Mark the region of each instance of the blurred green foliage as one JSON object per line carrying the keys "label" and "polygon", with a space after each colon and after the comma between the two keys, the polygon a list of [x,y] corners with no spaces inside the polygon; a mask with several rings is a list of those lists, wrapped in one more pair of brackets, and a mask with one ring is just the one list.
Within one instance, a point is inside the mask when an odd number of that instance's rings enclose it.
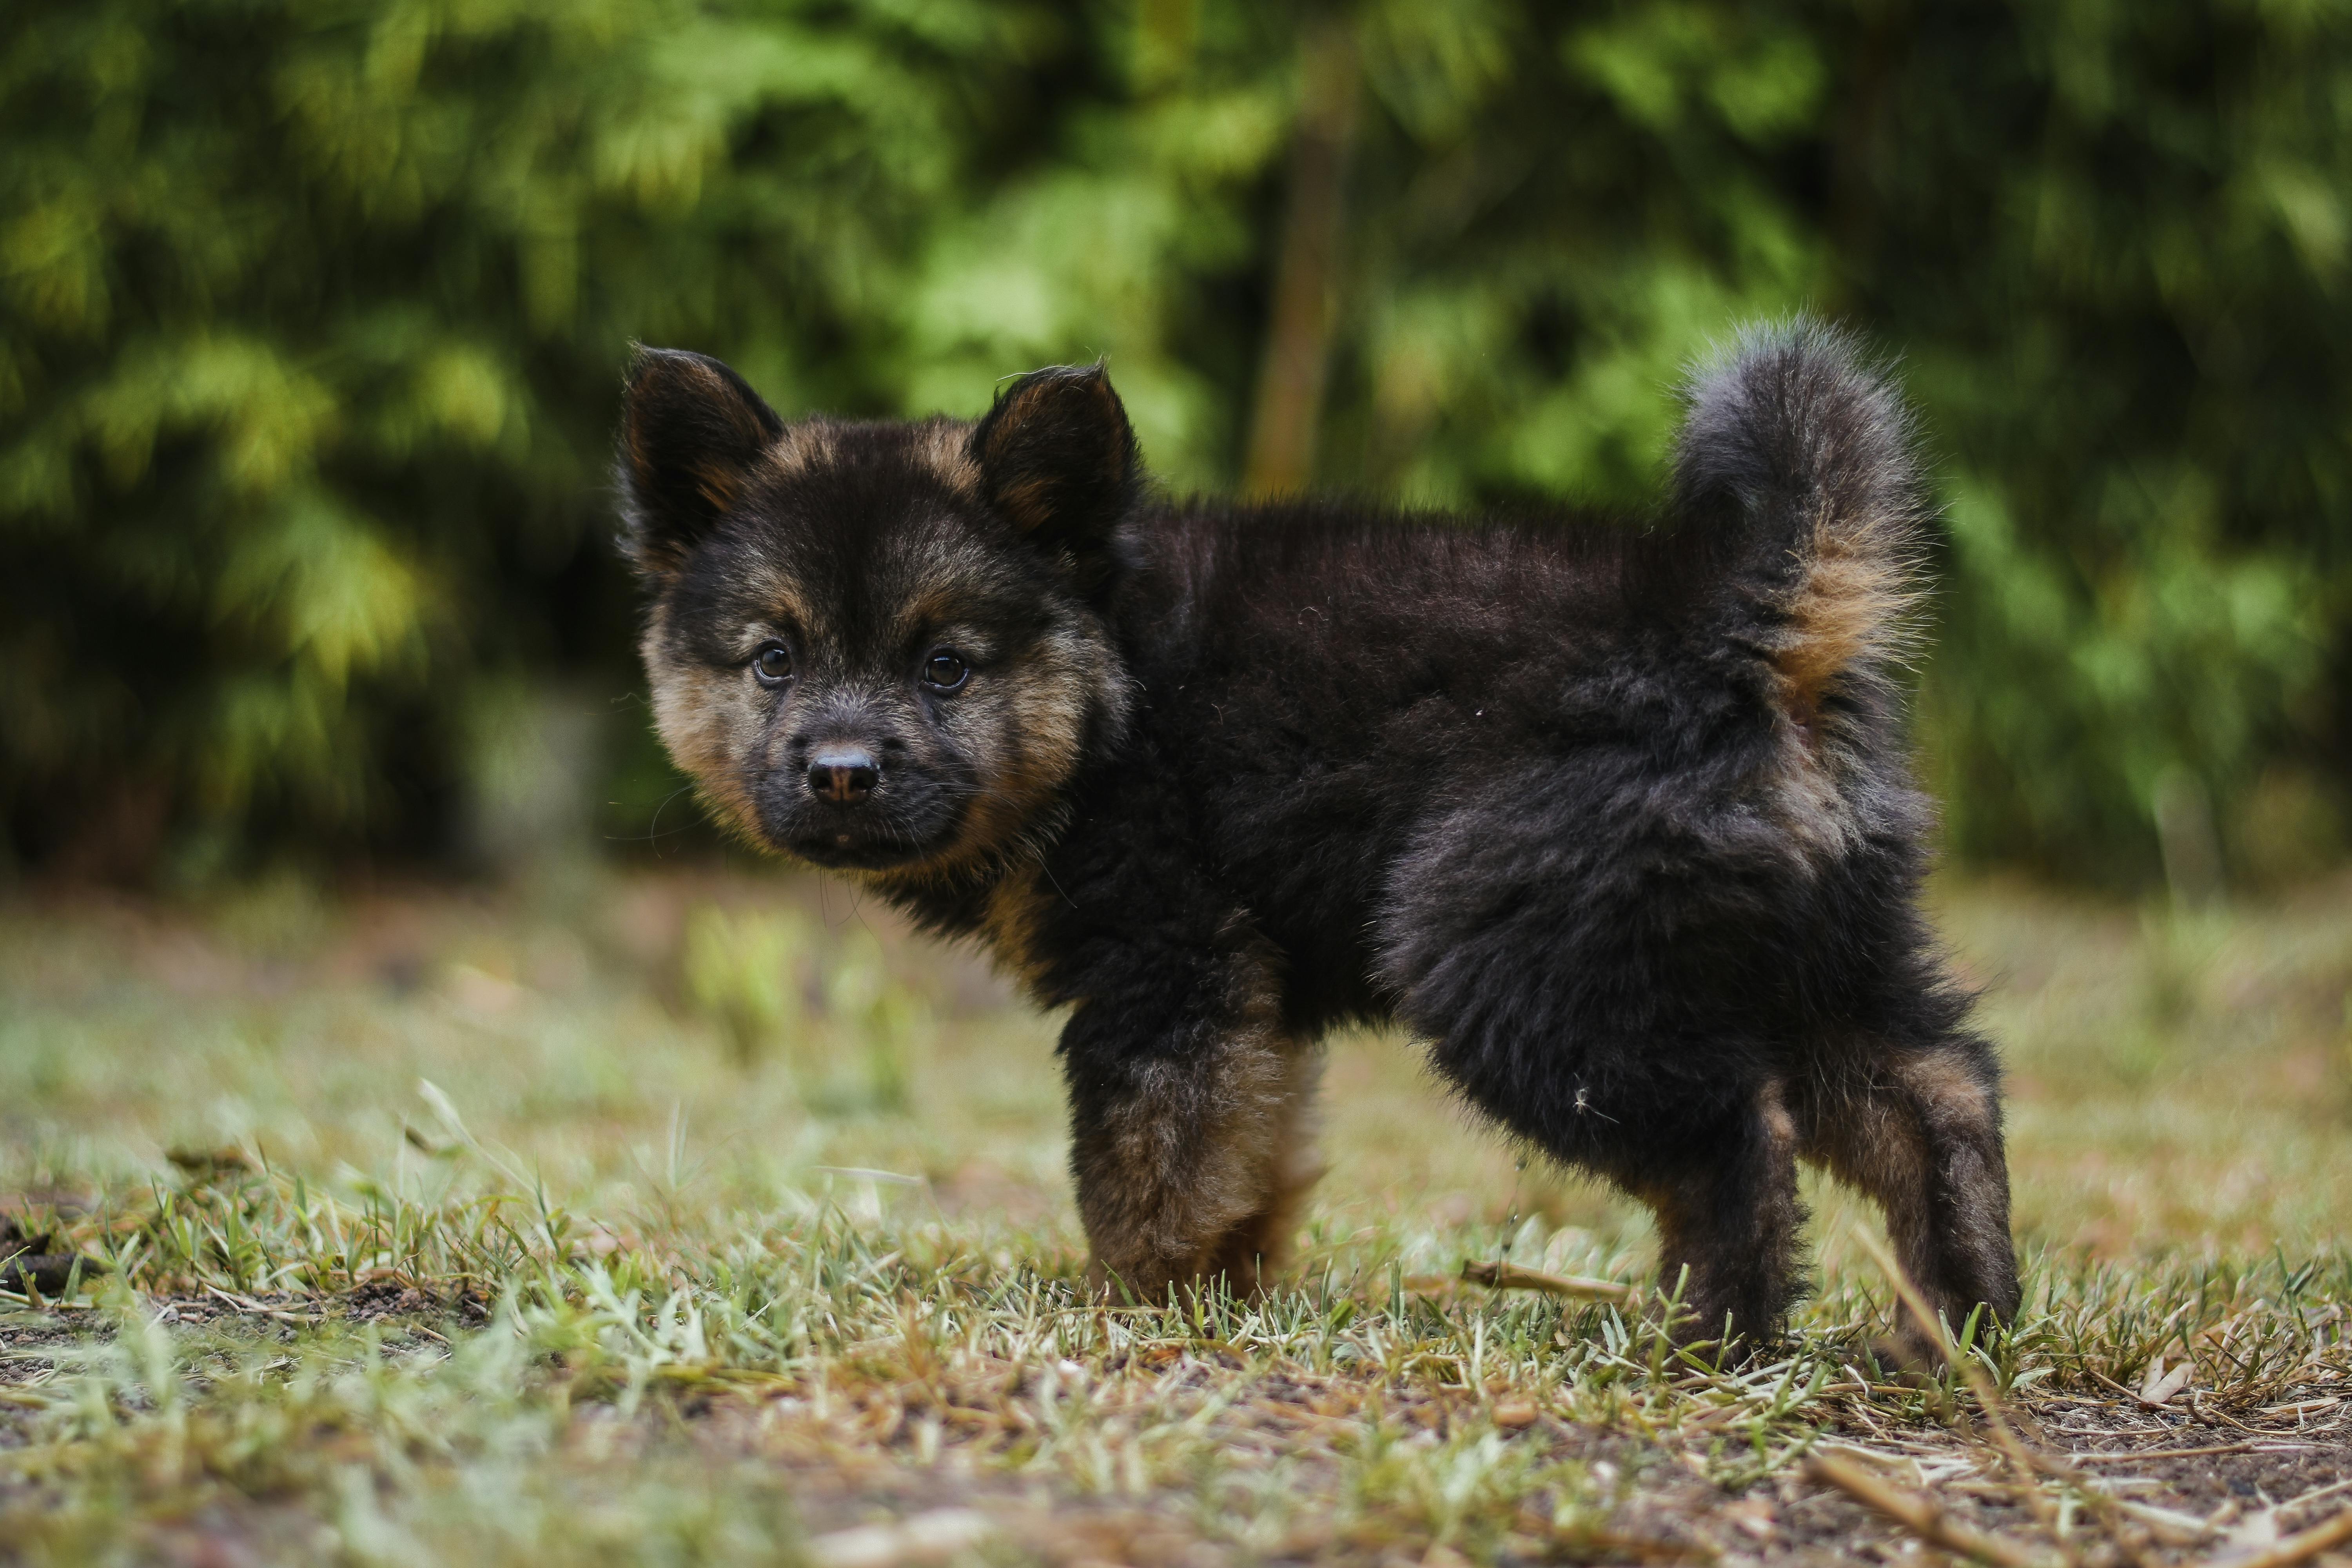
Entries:
{"label": "blurred green foliage", "polygon": [[815,936],[806,917],[756,910],[734,914],[716,904],[703,904],[690,914],[685,929],[680,971],[686,998],[701,1013],[716,1021],[726,1034],[737,1064],[746,1067],[757,1061],[768,1047],[800,1022],[807,959]]}
{"label": "blurred green foliage", "polygon": [[[0,25],[0,805],[13,858],[66,874],[201,877],[277,848],[439,850],[465,817],[469,769],[520,685],[626,693],[631,592],[606,548],[605,445],[632,338],[726,355],[785,411],[974,412],[1006,372],[1108,353],[1156,468],[1178,488],[1229,486],[1240,470],[1287,190],[1302,12],[1218,0],[17,0]],[[1683,366],[1744,319],[1810,306],[1850,320],[1902,358],[1952,499],[1943,626],[1925,683],[1922,737],[1961,853],[2125,880],[2160,866],[2156,795],[2207,802],[2236,876],[2305,868],[2338,833],[2352,471],[2352,340],[2346,310],[2352,6],[2324,0],[1906,5],[1889,0],[1546,6],[1530,0],[1366,0],[1348,12],[1357,64],[1318,478],[1436,502],[1652,493]],[[637,740],[609,769],[640,833],[672,784]]]}
{"label": "blurred green foliage", "polygon": [[835,1116],[902,1111],[908,1102],[913,1061],[926,1051],[936,1030],[933,1010],[920,994],[894,981],[883,949],[870,930],[856,924],[831,941],[800,910],[747,908],[731,910],[715,902],[699,905],[686,919],[680,958],[683,999],[722,1031],[737,1068],[750,1071],[772,1056],[792,1077],[811,1110]]}

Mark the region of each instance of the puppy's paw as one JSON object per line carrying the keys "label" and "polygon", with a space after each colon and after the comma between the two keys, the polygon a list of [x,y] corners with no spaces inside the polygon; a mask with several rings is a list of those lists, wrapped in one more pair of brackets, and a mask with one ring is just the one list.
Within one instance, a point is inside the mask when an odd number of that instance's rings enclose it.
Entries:
{"label": "puppy's paw", "polygon": [[1910,1387],[1937,1383],[1947,1362],[1937,1343],[1913,1325],[1894,1333],[1872,1338],[1868,1352],[1874,1375],[1883,1380]]}

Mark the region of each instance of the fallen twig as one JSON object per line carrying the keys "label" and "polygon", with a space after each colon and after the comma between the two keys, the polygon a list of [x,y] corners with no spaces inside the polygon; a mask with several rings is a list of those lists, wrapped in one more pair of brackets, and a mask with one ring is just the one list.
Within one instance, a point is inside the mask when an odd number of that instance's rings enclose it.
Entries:
{"label": "fallen twig", "polygon": [[2165,1406],[2158,1405],[2129,1387],[2093,1368],[2084,1368],[2090,1377],[2123,1396],[2140,1407],[2150,1409],[2165,1409]]}
{"label": "fallen twig", "polygon": [[[2064,1456],[2070,1462],[2117,1463],[2139,1460],[2170,1459],[2241,1453],[2256,1451],[2256,1445],[2243,1441],[2199,1447],[2158,1449],[2140,1451],[2074,1451]],[[2307,1448],[2316,1445],[2301,1445]]]}
{"label": "fallen twig", "polygon": [[1461,1274],[1462,1280],[1494,1289],[1526,1289],[1574,1299],[1627,1303],[1635,1296],[1635,1286],[1615,1281],[1555,1275],[1502,1261],[1465,1263]]}
{"label": "fallen twig", "polygon": [[2258,1428],[2249,1426],[2222,1411],[2211,1408],[2200,1391],[2190,1390],[2188,1397],[2191,1415],[2209,1426],[2224,1426],[2258,1436],[2268,1436]]}
{"label": "fallen twig", "polygon": [[[2186,1413],[2197,1422],[2209,1427],[2227,1426],[2257,1436],[2269,1436],[2258,1428],[2248,1426],[2223,1412],[2210,1408],[2200,1392],[2192,1388],[2187,1390]],[[2086,1369],[2090,1376],[2144,1409],[2172,1415],[2182,1414],[2182,1408],[2152,1399],[2093,1369]]]}
{"label": "fallen twig", "polygon": [[298,1312],[277,1307],[208,1284],[205,1288],[208,1293],[242,1313],[262,1315],[278,1321],[298,1325],[313,1325],[324,1321],[320,1314]]}
{"label": "fallen twig", "polygon": [[[2149,1529],[2160,1540],[2189,1546],[2211,1538],[2217,1527],[2207,1518],[2123,1498],[2110,1498],[2112,1509]],[[2087,1484],[2082,1489],[2087,1497],[2106,1497],[2095,1485]]]}
{"label": "fallen twig", "polygon": [[2039,1568],[2045,1560],[2026,1547],[1982,1531],[1953,1518],[1935,1500],[1899,1489],[1857,1466],[1830,1455],[1816,1453],[1807,1460],[1806,1474],[1814,1481],[1835,1488],[1907,1529],[1927,1543],[2002,1568]]}
{"label": "fallen twig", "polygon": [[2317,1487],[2281,1502],[2272,1510],[2274,1517],[2301,1509],[2332,1495],[2352,1489],[2352,1477]]}

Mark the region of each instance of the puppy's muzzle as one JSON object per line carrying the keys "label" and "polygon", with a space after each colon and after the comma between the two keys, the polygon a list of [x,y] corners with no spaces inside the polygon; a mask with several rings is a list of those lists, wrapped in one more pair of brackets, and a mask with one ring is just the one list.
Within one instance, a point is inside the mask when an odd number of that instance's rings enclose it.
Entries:
{"label": "puppy's muzzle", "polygon": [[812,754],[804,775],[807,787],[817,798],[839,805],[855,805],[866,799],[878,785],[882,774],[879,761],[869,752],[857,746],[835,745],[821,748]]}

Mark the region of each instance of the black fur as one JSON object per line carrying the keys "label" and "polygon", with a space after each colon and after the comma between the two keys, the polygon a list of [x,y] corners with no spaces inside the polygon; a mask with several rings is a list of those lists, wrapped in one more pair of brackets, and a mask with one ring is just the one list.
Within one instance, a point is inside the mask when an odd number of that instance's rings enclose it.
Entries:
{"label": "black fur", "polygon": [[782,421],[733,370],[716,359],[682,351],[642,350],[632,367],[628,394],[633,416],[621,443],[620,479],[630,502],[623,541],[625,552],[642,570],[667,569],[684,561],[730,503],[723,488],[729,476],[748,467],[782,430]]}
{"label": "black fur", "polygon": [[1098,589],[1115,567],[1111,536],[1132,510],[1140,488],[1141,466],[1138,444],[1102,365],[1081,368],[1055,367],[1020,377],[996,402],[973,430],[970,445],[984,473],[986,498],[999,515],[1013,521],[1047,550],[1060,554],[1082,589]]}
{"label": "black fur", "polygon": [[[846,721],[898,745],[856,858],[831,858],[753,809],[746,831],[803,858],[858,868],[934,931],[988,939],[1042,1003],[1075,1008],[1063,1035],[1080,1201],[1103,1270],[1146,1292],[1274,1250],[1301,1177],[1299,1055],[1341,1020],[1396,1017],[1429,1042],[1435,1067],[1471,1103],[1562,1162],[1616,1182],[1658,1213],[1670,1285],[1686,1266],[1687,1334],[1776,1332],[1799,1278],[1794,1160],[1818,1159],[1885,1205],[1906,1267],[1945,1311],[2016,1309],[1994,1065],[1916,909],[1931,810],[1909,780],[1894,665],[1916,574],[1921,489],[1900,403],[1833,332],[1806,325],[1757,333],[1694,386],[1667,511],[1652,528],[1573,514],[1507,521],[1403,515],[1339,502],[1163,505],[1139,500],[1132,436],[1101,371],[1043,371],[1013,387],[967,438],[968,469],[908,456],[938,447],[940,426],[831,426],[830,460],[770,477],[746,467],[733,507],[678,561],[640,545],[656,596],[646,650],[657,691],[699,679],[702,703],[735,703],[740,745],[698,751],[666,710],[665,733],[720,809],[790,793],[812,723]],[[777,622],[779,574],[814,612],[807,688],[753,699],[726,667]],[[983,802],[1051,773],[1009,826],[890,831],[891,794]],[[1032,728],[1056,713],[1080,736],[1066,766],[1025,772],[1004,760],[1023,738],[958,715],[987,691]],[[909,685],[914,658],[941,635],[986,645],[967,692],[941,698]],[[965,584],[958,629],[885,634],[919,584]],[[1045,701],[1041,649],[1079,647],[1095,664]],[[623,476],[642,518],[672,482],[629,462]],[[628,428],[745,428],[638,408]],[[638,378],[637,403],[700,384]]]}

